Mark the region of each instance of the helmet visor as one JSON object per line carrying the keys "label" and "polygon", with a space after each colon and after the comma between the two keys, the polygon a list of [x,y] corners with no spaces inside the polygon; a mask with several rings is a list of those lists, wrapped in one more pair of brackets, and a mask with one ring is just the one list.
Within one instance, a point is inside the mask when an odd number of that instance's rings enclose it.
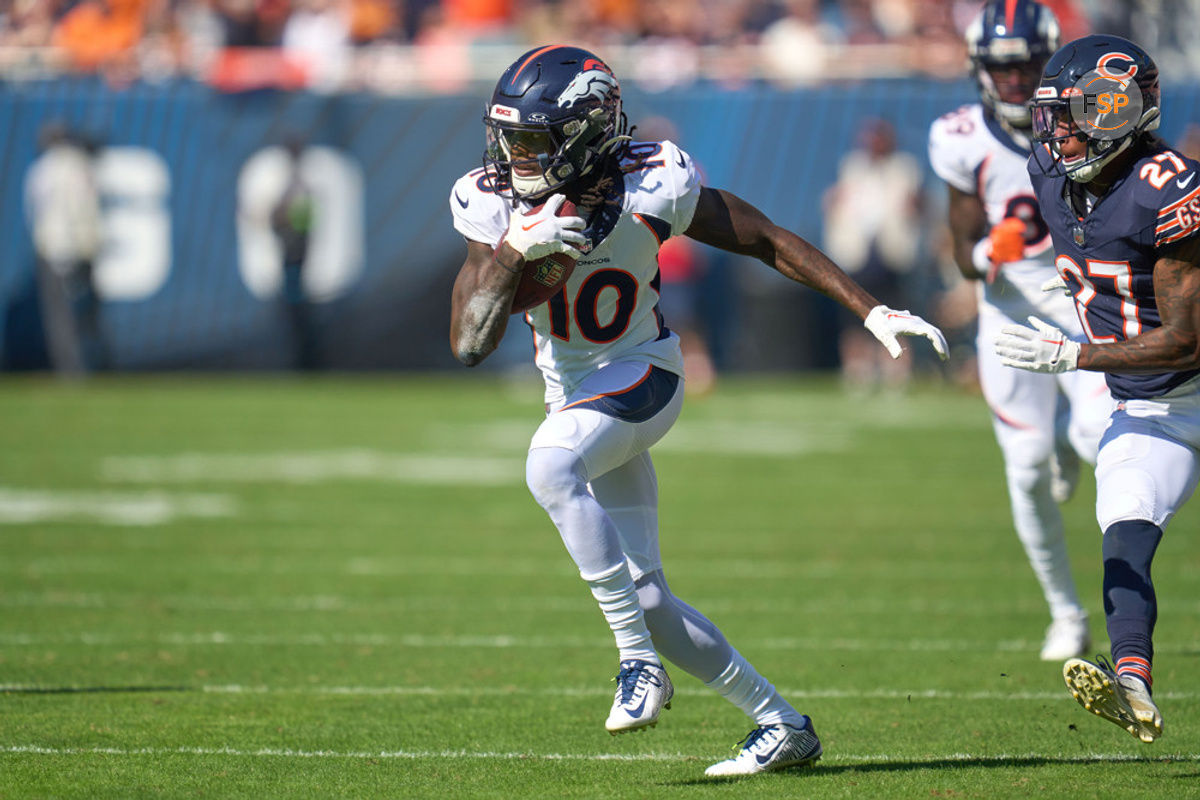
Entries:
{"label": "helmet visor", "polygon": [[1035,140],[1048,143],[1078,134],[1080,130],[1074,121],[1069,103],[1055,103],[1046,105],[1035,105],[1032,109],[1033,132]]}

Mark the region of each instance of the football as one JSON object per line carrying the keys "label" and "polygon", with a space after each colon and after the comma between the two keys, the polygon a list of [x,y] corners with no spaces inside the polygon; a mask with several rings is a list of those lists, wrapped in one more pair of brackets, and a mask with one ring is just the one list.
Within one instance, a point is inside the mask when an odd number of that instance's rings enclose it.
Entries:
{"label": "football", "polygon": [[[570,276],[576,264],[576,259],[568,254],[556,253],[541,259],[527,262],[514,295],[510,313],[519,314],[544,303],[557,292]],[[568,200],[564,202],[558,211],[556,216],[572,216],[576,214],[576,206]],[[540,209],[540,205],[531,210],[536,211]]]}

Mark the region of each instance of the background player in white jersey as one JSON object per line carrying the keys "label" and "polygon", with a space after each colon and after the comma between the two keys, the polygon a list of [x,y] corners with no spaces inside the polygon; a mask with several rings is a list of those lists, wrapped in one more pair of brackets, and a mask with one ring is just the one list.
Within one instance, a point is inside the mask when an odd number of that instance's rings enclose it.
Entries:
{"label": "background player in white jersey", "polygon": [[[556,252],[579,257],[563,291],[528,312],[546,390],[547,417],[533,437],[527,459],[527,484],[552,520],[614,634],[619,653],[618,687],[606,726],[612,734],[653,726],[674,692],[660,657],[664,656],[748,713],[756,725],[735,757],[708,767],[707,775],[749,774],[812,763],[822,752],[810,719],[796,711],[728,642],[712,622],[672,594],[665,578],[657,541],[657,482],[648,451],[675,423],[682,401],[682,361],[678,341],[658,312],[657,250],[665,239],[680,234],[740,254],[756,256],[786,276],[825,293],[854,312],[894,356],[901,354],[898,335],[924,335],[945,358],[942,333],[918,317],[883,306],[804,240],[772,224],[761,212],[730,193],[701,186],[691,158],[670,142],[632,142],[627,135],[618,82],[603,61],[584,49],[547,45],[524,54],[501,76],[484,119],[489,134],[485,166],[456,181],[450,200],[455,226],[467,240],[467,257],[454,286],[450,342],[458,360],[475,366],[494,350],[504,333],[523,265]],[[565,197],[576,205],[579,216],[556,216]]]}
{"label": "background player in white jersey", "polygon": [[1066,289],[1073,295],[1089,341],[1077,343],[1042,319],[1005,327],[994,346],[1006,365],[1048,374],[1073,373],[1076,369],[1104,373],[1116,403],[1101,443],[1096,467],[1098,523],[1103,533],[1103,601],[1113,664],[1069,658],[1062,669],[1067,686],[1081,705],[1147,743],[1163,734],[1163,720],[1152,697],[1153,635],[1159,610],[1150,567],[1167,526],[1200,481],[1200,182],[1200,165],[1152,134],[1160,122],[1160,92],[1157,65],[1140,46],[1117,36],[1090,35],[1066,44],[1047,61],[1033,106],[1035,142],[1027,168],[1053,239],[1059,275],[1046,289]]}
{"label": "background player in white jersey", "polygon": [[1084,335],[1072,305],[1064,297],[1041,292],[1041,287],[1054,273],[1052,244],[1029,181],[1026,165],[1030,146],[1030,113],[1027,105],[1040,78],[1042,65],[1058,45],[1058,25],[1052,11],[1030,0],[995,0],[986,5],[967,30],[967,44],[983,103],[965,106],[934,121],[929,135],[929,157],[934,170],[949,186],[949,217],[956,261],[965,277],[978,283],[979,324],[977,346],[980,384],[992,413],[994,432],[1003,454],[1014,525],[1052,615],[1040,653],[1041,659],[1057,661],[1084,654],[1090,646],[1088,619],[1072,579],[1059,504],[1069,497],[1079,473],[1079,457],[1092,463],[1112,403],[1101,376],[1082,373],[1054,376],[1020,372],[1003,367],[991,344],[1003,326],[1038,314],[1081,341]]}

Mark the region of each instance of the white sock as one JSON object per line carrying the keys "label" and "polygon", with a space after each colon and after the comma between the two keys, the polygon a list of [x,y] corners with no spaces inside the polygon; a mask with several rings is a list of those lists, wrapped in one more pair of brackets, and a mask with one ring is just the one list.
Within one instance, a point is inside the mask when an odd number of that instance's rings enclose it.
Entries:
{"label": "white sock", "polygon": [[660,665],[661,661],[655,650],[627,563],[622,563],[615,569],[603,574],[592,576],[583,575],[607,622],[614,635],[619,654],[619,660],[637,659]]}
{"label": "white sock", "polygon": [[730,664],[714,679],[706,684],[739,708],[754,720],[757,725],[765,726],[783,723],[799,727],[804,726],[804,717],[789,704],[766,679],[761,676],[735,649]]}

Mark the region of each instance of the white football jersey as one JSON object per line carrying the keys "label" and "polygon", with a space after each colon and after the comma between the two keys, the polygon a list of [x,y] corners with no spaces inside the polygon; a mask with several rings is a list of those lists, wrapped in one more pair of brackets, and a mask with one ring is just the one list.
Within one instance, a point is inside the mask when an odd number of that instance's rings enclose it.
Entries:
{"label": "white football jersey", "polygon": [[[553,404],[572,392],[586,376],[598,368],[617,361],[634,360],[654,365],[683,376],[683,366],[678,337],[667,328],[658,310],[660,280],[657,257],[661,243],[689,228],[700,192],[700,177],[690,157],[670,141],[631,143],[631,157],[622,162],[625,186],[621,216],[607,237],[579,259],[563,290],[524,316],[533,329],[537,364],[546,382],[546,403]],[[479,167],[456,181],[450,199],[455,228],[468,239],[495,247],[508,228],[512,202],[496,193],[485,170]]]}
{"label": "white football jersey", "polygon": [[[989,286],[980,280],[982,302],[990,303],[1024,322],[1025,306],[1031,304],[1044,309],[1046,298],[1042,296],[1041,285],[1054,274],[1054,252],[1048,228],[1041,215],[1027,170],[1029,151],[1019,143],[976,103],[962,107],[935,120],[930,128],[928,149],[931,166],[939,177],[961,191],[978,196],[984,205],[989,226],[994,226],[1006,217],[1018,217],[1026,221],[1025,260],[1004,264],[997,280]],[[1054,314],[1056,322],[1078,326],[1078,320],[1068,304],[1060,304],[1064,313]]]}

